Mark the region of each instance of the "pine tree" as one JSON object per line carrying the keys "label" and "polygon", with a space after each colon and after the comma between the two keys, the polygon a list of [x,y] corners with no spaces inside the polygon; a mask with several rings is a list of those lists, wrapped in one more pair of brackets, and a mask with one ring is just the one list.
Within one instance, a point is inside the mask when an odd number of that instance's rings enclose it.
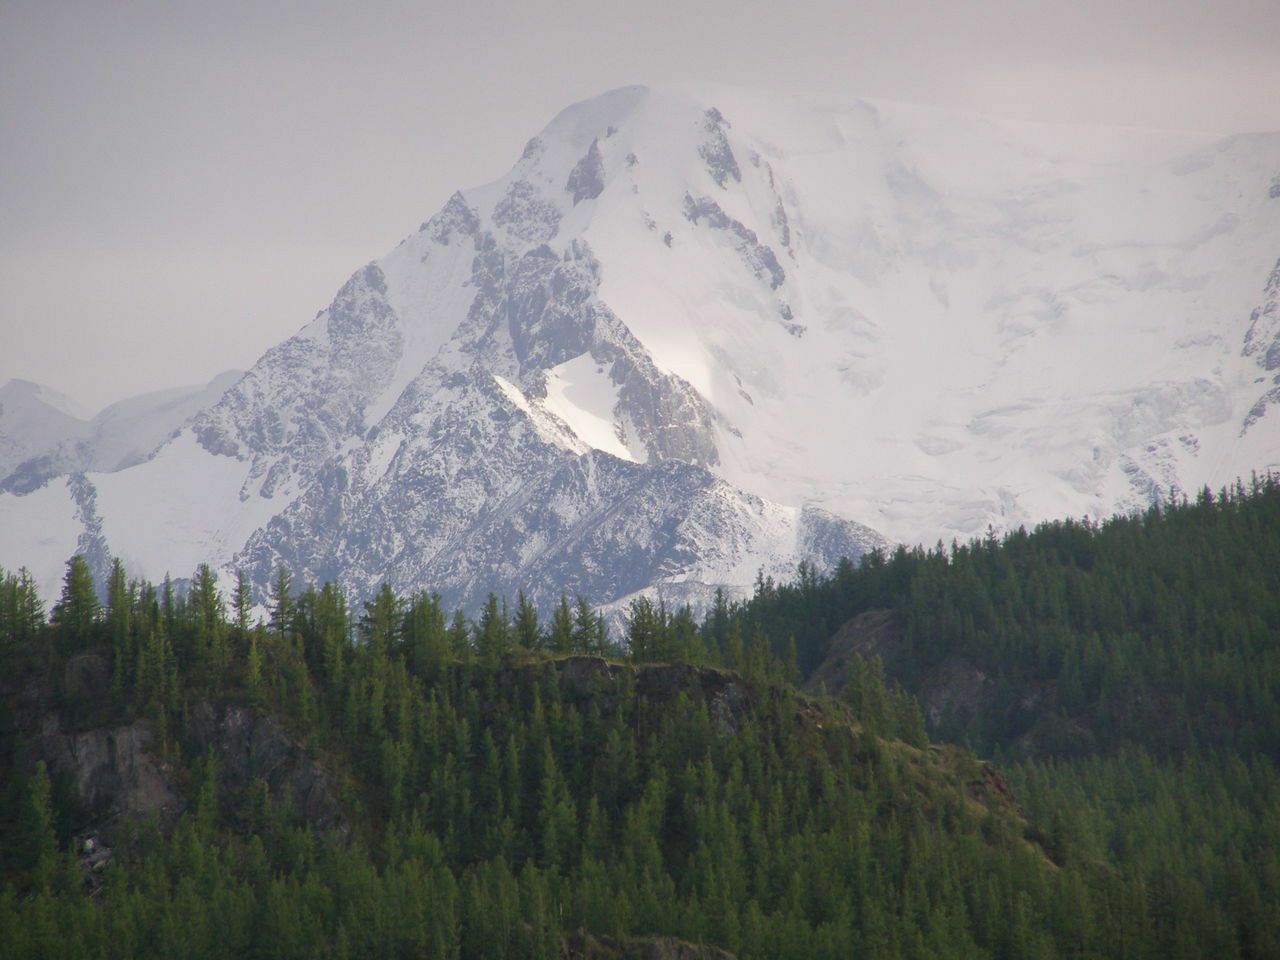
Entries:
{"label": "pine tree", "polygon": [[315,611],[315,635],[314,648],[308,651],[311,662],[315,664],[318,672],[326,680],[329,691],[335,695],[341,690],[346,674],[347,653],[350,645],[350,620],[346,597],[336,584],[330,582],[325,584],[317,597]]}
{"label": "pine tree", "polygon": [[631,659],[635,662],[651,662],[663,659],[664,648],[665,618],[647,596],[642,595],[632,600],[629,609],[627,643]]}
{"label": "pine tree", "polygon": [[572,643],[573,652],[581,654],[601,654],[605,652],[604,629],[603,620],[598,617],[585,597],[578,595],[574,612],[573,638]]}
{"label": "pine tree", "polygon": [[475,648],[482,662],[495,665],[511,648],[510,625],[504,606],[500,606],[497,596],[490,592],[476,626],[475,635]]}
{"label": "pine tree", "polygon": [[292,593],[292,578],[287,568],[283,564],[278,567],[276,575],[272,582],[270,596],[271,604],[269,627],[282,642],[291,628],[295,602]]}
{"label": "pine tree", "polygon": [[697,663],[705,661],[705,655],[699,630],[690,607],[686,603],[671,620],[669,627],[671,647],[670,654],[671,659]]}
{"label": "pine tree", "polygon": [[455,659],[462,661],[469,660],[473,651],[471,644],[472,631],[462,610],[456,610],[450,624],[447,637],[448,641],[448,647]]}
{"label": "pine tree", "polygon": [[548,649],[555,655],[563,655],[574,651],[574,627],[573,616],[566,596],[561,594],[560,599],[553,613],[552,621],[547,640]]}
{"label": "pine tree", "polygon": [[384,582],[373,600],[365,603],[365,613],[360,622],[360,630],[367,647],[376,659],[382,659],[399,650],[403,620],[400,601],[391,588],[389,583]]}
{"label": "pine tree", "polygon": [[241,645],[247,641],[250,625],[249,620],[253,604],[251,587],[248,578],[243,569],[238,569],[236,573],[236,585],[233,600],[233,607],[236,633]]}
{"label": "pine tree", "polygon": [[126,577],[124,566],[120,558],[114,558],[108,580],[108,595],[106,617],[106,627],[112,649],[113,687],[117,694],[123,691],[132,648],[131,623],[134,602],[134,598]]}
{"label": "pine tree", "polygon": [[58,845],[54,825],[52,805],[52,789],[45,762],[39,760],[30,782],[22,834],[28,847],[28,858],[33,884],[36,889],[47,892],[51,890],[56,875],[58,862]]}
{"label": "pine tree", "polygon": [[194,624],[193,648],[192,652],[198,675],[206,682],[214,682],[221,674],[229,660],[227,644],[224,602],[209,564],[200,564],[193,577],[188,602],[188,610]]}
{"label": "pine tree", "polygon": [[51,622],[58,627],[66,650],[71,651],[81,649],[92,643],[99,612],[99,603],[87,562],[82,555],[76,554],[67,563],[67,570],[64,576],[62,593],[52,612]]}
{"label": "pine tree", "polygon": [[14,617],[12,621],[13,641],[22,643],[32,640],[45,623],[44,605],[39,596],[35,580],[29,569],[24,566],[19,569],[15,591]]}
{"label": "pine tree", "polygon": [[246,682],[253,702],[261,702],[262,692],[263,662],[259,642],[260,628],[250,633],[248,639],[248,648],[246,658]]}
{"label": "pine tree", "polygon": [[35,585],[34,579],[26,567],[21,567],[17,574],[5,574],[0,570],[0,644],[7,643],[11,645],[26,644],[33,640],[44,623],[44,610]]}
{"label": "pine tree", "polygon": [[538,651],[543,649],[545,639],[539,624],[537,609],[528,599],[523,590],[518,591],[516,618],[513,625],[515,644],[522,649],[530,651]]}

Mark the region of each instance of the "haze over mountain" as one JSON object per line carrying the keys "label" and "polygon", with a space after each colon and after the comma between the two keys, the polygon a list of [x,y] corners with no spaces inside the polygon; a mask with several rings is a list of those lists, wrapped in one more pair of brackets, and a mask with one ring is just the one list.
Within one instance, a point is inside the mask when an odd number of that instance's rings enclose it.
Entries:
{"label": "haze over mountain", "polygon": [[0,480],[8,490],[30,490],[44,483],[49,477],[67,473],[122,470],[143,461],[192,415],[212,404],[243,375],[243,371],[227,371],[208,383],[141,394],[109,405],[93,416],[81,409],[74,401],[44,386],[24,380],[11,380],[0,388]]}
{"label": "haze over mountain", "polygon": [[[892,104],[738,90],[627,87],[567,108],[533,139],[505,178],[459,194],[388,255],[359,269],[325,310],[225,391],[183,411],[178,431],[139,463],[135,443],[11,472],[0,495],[0,565],[31,564],[49,596],[68,554],[119,555],[138,576],[188,575],[198,562],[248,570],[260,592],[280,562],[304,579],[335,579],[361,597],[387,578],[400,590],[439,589],[455,605],[521,587],[545,604],[567,588],[612,605],[645,588],[697,603],[717,586],[744,589],[761,569],[778,576],[806,558],[825,566],[889,540],[929,543],[1064,515],[1103,515],[1280,463],[1280,134],[1213,137],[1027,124]],[[5,469],[81,438],[65,411],[29,392],[42,411],[4,422]]]}

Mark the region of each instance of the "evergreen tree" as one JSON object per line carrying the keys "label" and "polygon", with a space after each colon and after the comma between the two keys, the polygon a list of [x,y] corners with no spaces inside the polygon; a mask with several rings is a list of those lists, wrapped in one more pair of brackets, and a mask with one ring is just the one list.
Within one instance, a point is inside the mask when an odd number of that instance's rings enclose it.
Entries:
{"label": "evergreen tree", "polygon": [[560,599],[553,613],[552,621],[547,640],[548,649],[555,655],[563,655],[574,651],[575,647],[574,626],[573,618],[566,595],[561,594]]}
{"label": "evergreen tree", "polygon": [[234,624],[237,636],[242,644],[247,640],[250,627],[250,616],[253,605],[251,587],[243,568],[236,571],[236,585],[233,598]]}
{"label": "evergreen tree", "polygon": [[131,619],[135,600],[128,582],[123,564],[119,558],[114,558],[108,579],[106,621],[106,627],[112,649],[113,677],[114,688],[118,694],[123,688],[133,647]]}
{"label": "evergreen tree", "polygon": [[188,610],[194,626],[191,655],[197,674],[206,683],[217,678],[225,668],[229,659],[226,631],[225,606],[214,575],[208,564],[200,564],[192,578],[192,584],[188,600]]}
{"label": "evergreen tree", "polygon": [[99,611],[99,602],[85,557],[78,554],[68,560],[61,596],[52,611],[51,622],[59,628],[65,650],[78,650],[93,643]]}
{"label": "evergreen tree", "polygon": [[500,604],[496,594],[490,593],[476,625],[474,640],[475,649],[482,662],[489,664],[497,663],[511,648],[511,627],[505,609],[505,604]]}
{"label": "evergreen tree", "polygon": [[607,638],[603,619],[594,612],[586,598],[578,595],[574,611],[573,639],[572,644],[574,653],[603,655],[607,650]]}
{"label": "evergreen tree", "polygon": [[539,624],[537,609],[527,598],[522,590],[518,591],[516,617],[513,625],[514,641],[517,646],[528,651],[540,651],[544,645],[544,637]]}
{"label": "evergreen tree", "polygon": [[51,801],[52,789],[45,762],[40,759],[30,780],[23,830],[28,849],[28,860],[34,888],[47,893],[52,889],[58,866],[58,845],[55,831]]}
{"label": "evergreen tree", "polygon": [[468,659],[473,651],[471,644],[471,638],[472,632],[463,611],[457,609],[451,621],[447,636],[449,649],[454,658],[464,661]]}
{"label": "evergreen tree", "polygon": [[270,595],[271,603],[269,627],[282,642],[291,628],[295,604],[292,585],[292,578],[287,568],[283,564],[278,567],[275,577],[272,581]]}
{"label": "evergreen tree", "polygon": [[660,611],[647,596],[642,595],[632,600],[629,609],[627,642],[631,659],[636,662],[651,662],[663,659],[666,652],[666,632],[665,611]]}
{"label": "evergreen tree", "polygon": [[15,646],[29,643],[34,640],[44,623],[44,608],[37,591],[34,579],[27,568],[21,567],[17,574],[6,574],[0,571],[0,642]]}
{"label": "evergreen tree", "polygon": [[382,659],[394,652],[399,652],[403,619],[403,615],[399,598],[393,592],[389,584],[384,582],[372,601],[365,602],[365,612],[360,622],[361,635],[375,659]]}

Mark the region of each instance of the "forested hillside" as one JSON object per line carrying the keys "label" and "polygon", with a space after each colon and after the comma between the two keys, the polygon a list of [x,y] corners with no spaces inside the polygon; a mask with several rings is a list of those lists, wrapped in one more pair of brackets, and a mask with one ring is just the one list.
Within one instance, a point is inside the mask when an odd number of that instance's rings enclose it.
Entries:
{"label": "forested hillside", "polygon": [[750,602],[718,610],[720,632],[759,632],[781,650],[794,643],[810,690],[825,689],[859,703],[878,700],[880,669],[921,703],[931,736],[963,743],[1000,763],[1047,851],[1062,863],[1089,861],[1133,877],[1150,895],[1159,890],[1179,904],[1166,921],[1179,926],[1211,915],[1227,920],[1246,956],[1280,952],[1280,571],[1280,483],[1269,477],[1107,522],[1064,521],[970,543],[873,555],[857,567],[845,564],[829,579],[803,572],[795,584],[761,583]]}
{"label": "forested hillside", "polygon": [[[641,599],[631,606],[628,636],[612,640],[587,601],[563,601],[546,624],[521,596],[511,608],[494,596],[473,622],[427,594],[401,599],[385,588],[357,616],[336,586],[295,588],[280,570],[267,623],[253,623],[247,589],[224,601],[208,568],[197,570],[187,591],[129,581],[118,563],[100,604],[84,561],[75,557],[48,619],[28,577],[8,574],[0,587],[0,766],[0,939],[7,957],[271,957],[716,956],[713,946],[743,957],[1268,957],[1280,950],[1280,783],[1275,762],[1280,488],[1270,482],[1099,526],[1070,522],[942,551],[894,553],[782,587],[762,579],[751,602],[717,605],[704,624]],[[968,715],[940,714],[933,728],[1002,756],[1010,780],[963,748],[931,744],[913,695],[944,661],[987,676]],[[881,628],[847,631],[835,661],[824,654],[836,626],[871,616]],[[818,669],[839,699],[795,686]]]}

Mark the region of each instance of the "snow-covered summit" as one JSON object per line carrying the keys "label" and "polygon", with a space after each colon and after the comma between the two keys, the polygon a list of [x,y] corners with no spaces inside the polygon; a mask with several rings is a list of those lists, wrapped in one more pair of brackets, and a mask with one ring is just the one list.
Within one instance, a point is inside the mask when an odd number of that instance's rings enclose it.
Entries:
{"label": "snow-covered summit", "polygon": [[400,589],[434,588],[458,603],[519,587],[546,601],[563,588],[613,603],[643,588],[689,598],[719,585],[742,588],[760,567],[780,575],[806,557],[829,563],[888,538],[927,543],[1061,515],[1103,515],[1162,495],[1280,465],[1280,373],[1267,364],[1280,353],[1274,272],[1280,251],[1280,134],[1213,139],[1195,135],[1026,124],[887,103],[739,90],[627,87],[567,108],[530,141],[508,175],[461,192],[386,256],[361,268],[310,324],[275,348],[143,464],[1,496],[0,563],[26,562],[34,547],[15,531],[43,510],[80,517],[73,546],[121,555],[142,575],[185,574],[200,560],[249,569],[259,585],[281,561],[306,578],[338,578],[359,595],[388,578]]}

